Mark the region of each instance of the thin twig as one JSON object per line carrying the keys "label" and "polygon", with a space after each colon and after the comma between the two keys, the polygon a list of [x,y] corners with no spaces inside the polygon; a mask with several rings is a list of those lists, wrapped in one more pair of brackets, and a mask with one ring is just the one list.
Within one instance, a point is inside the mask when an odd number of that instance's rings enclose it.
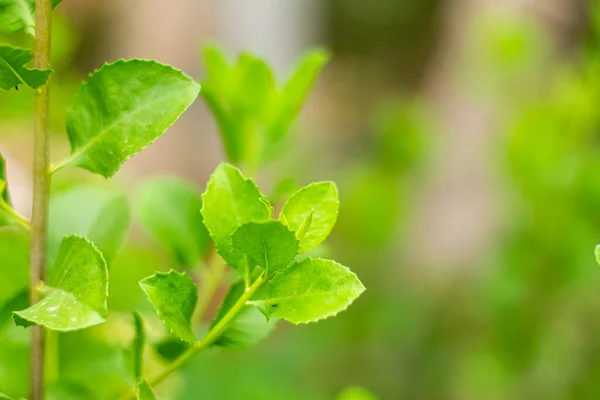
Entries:
{"label": "thin twig", "polygon": [[[31,228],[30,277],[30,299],[32,304],[39,302],[39,294],[37,288],[44,282],[46,267],[46,248],[48,216],[48,208],[50,179],[49,172],[49,144],[47,128],[48,122],[49,96],[49,85],[47,84],[40,88],[35,98],[34,107],[35,116],[34,124],[33,202]],[[35,55],[35,68],[40,69],[48,69],[50,64],[51,17],[52,7],[51,0],[36,0]],[[32,331],[30,357],[30,400],[44,400],[44,392],[45,333],[41,326],[33,326]]]}

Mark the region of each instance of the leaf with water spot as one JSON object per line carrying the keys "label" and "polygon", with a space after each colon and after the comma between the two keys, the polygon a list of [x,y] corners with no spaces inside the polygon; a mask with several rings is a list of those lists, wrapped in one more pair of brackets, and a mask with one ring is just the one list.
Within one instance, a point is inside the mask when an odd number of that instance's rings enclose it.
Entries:
{"label": "leaf with water spot", "polygon": [[284,319],[295,324],[313,322],[333,316],[347,308],[365,289],[358,277],[347,268],[331,260],[315,258],[308,258],[294,264],[274,275],[271,279],[261,286],[251,299],[251,303],[255,305],[269,318],[273,316]]}
{"label": "leaf with water spot", "polygon": [[105,65],[90,76],[88,81],[82,85],[67,115],[67,131],[71,146],[71,156],[56,166],[54,171],[68,164],[72,164],[107,178],[113,176],[128,159],[156,140],[179,118],[198,96],[200,87],[193,79],[173,67],[153,61],[135,59],[126,61],[121,60]]}
{"label": "leaf with water spot", "polygon": [[167,273],[157,273],[140,281],[139,284],[156,310],[159,316],[169,330],[181,339],[189,343],[194,343],[196,339],[191,326],[191,320],[198,301],[198,291],[196,286],[190,277],[185,273],[179,273],[172,270]]}
{"label": "leaf with water spot", "polygon": [[24,66],[33,59],[33,55],[30,51],[25,49],[15,48],[8,46],[0,46],[0,90],[11,90],[21,85],[25,85],[33,89],[36,89],[42,86],[47,82],[52,70],[46,70],[30,69]]}
{"label": "leaf with water spot", "polygon": [[37,324],[56,331],[70,331],[82,329],[104,322],[107,316],[108,274],[106,263],[98,249],[87,239],[77,236],[69,236],[64,239],[58,254],[54,267],[50,272],[48,284],[43,290],[44,296],[41,301],[26,309],[14,313],[14,319],[17,325],[26,327]]}

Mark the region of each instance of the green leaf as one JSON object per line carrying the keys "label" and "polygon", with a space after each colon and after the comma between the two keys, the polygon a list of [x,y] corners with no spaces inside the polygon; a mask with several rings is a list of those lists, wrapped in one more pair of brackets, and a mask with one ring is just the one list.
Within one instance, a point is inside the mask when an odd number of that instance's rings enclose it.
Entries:
{"label": "green leaf", "polygon": [[95,244],[101,252],[108,263],[112,262],[125,241],[130,227],[131,215],[129,204],[125,196],[118,192],[92,187],[78,187],[51,196],[50,205],[50,213],[48,233],[48,258],[50,265],[55,258],[63,236],[76,234],[87,238]]}
{"label": "green leaf", "polygon": [[5,226],[0,228],[0,303],[4,304],[18,294],[22,290],[28,290],[29,282],[29,251],[30,247],[29,238],[29,232],[19,226]]}
{"label": "green leaf", "polygon": [[595,248],[595,257],[598,264],[600,264],[600,245],[597,245]]}
{"label": "green leaf", "polygon": [[[277,318],[272,318],[267,321],[258,309],[252,306],[246,306],[229,325],[227,329],[212,344],[216,346],[238,348],[247,348],[255,345],[264,339],[275,329],[277,322]],[[245,289],[245,284],[244,280],[239,280],[232,284],[227,293],[212,323],[211,328],[215,326],[227,313],[242,295]]]}
{"label": "green leaf", "polygon": [[45,296],[41,301],[25,310],[14,313],[14,318],[17,325],[27,327],[35,324],[42,325],[51,330],[64,331],[70,331],[86,328],[104,322],[107,316],[108,274],[106,263],[98,249],[89,241],[83,237],[73,236],[68,236],[63,241],[49,280],[49,286],[44,288]]}
{"label": "green leaf", "polygon": [[269,110],[272,103],[275,92],[275,80],[272,72],[266,62],[249,54],[241,54],[236,65],[233,78],[235,91],[232,95],[231,104],[233,116],[239,118],[243,116],[248,117],[260,122],[266,118],[266,114]]}
{"label": "green leaf", "polygon": [[[35,0],[0,0],[0,33],[11,33],[23,31],[32,37],[35,36]],[[56,7],[62,0],[52,0],[52,8]]]}
{"label": "green leaf", "polygon": [[203,48],[203,56],[207,78],[206,83],[216,93],[226,95],[230,93],[232,86],[231,77],[232,69],[224,53],[215,45],[211,44]]}
{"label": "green leaf", "polygon": [[14,311],[21,310],[28,307],[29,303],[29,289],[22,289],[10,298],[0,305],[0,328],[4,325],[10,321]]}
{"label": "green leaf", "polygon": [[349,387],[342,391],[336,398],[336,400],[378,400],[375,396],[367,390],[361,387]]}
{"label": "green leaf", "polygon": [[[338,190],[333,182],[321,182],[311,184],[301,189],[292,195],[283,206],[279,219],[287,223],[290,229],[296,232],[303,226],[303,230],[299,235],[300,247],[300,252],[304,253],[322,243],[328,236],[336,222],[339,209]],[[310,218],[310,225],[306,226],[307,218]]]}
{"label": "green leaf", "polygon": [[296,263],[274,275],[271,279],[261,286],[250,302],[257,306],[267,318],[272,316],[284,319],[295,324],[313,322],[333,316],[347,308],[365,289],[355,274],[345,267],[331,260],[314,258],[309,258]]}
{"label": "green leaf", "polygon": [[168,329],[174,334],[184,341],[191,343],[195,343],[196,339],[191,326],[191,321],[193,313],[198,301],[198,291],[196,286],[188,275],[171,270],[169,273],[157,273],[140,281],[140,285],[160,317]]}
{"label": "green leaf", "polygon": [[277,184],[270,193],[268,197],[272,204],[276,204],[281,202],[286,199],[298,190],[298,185],[295,179],[291,178],[285,178],[280,181]]}
{"label": "green leaf", "polygon": [[7,184],[6,169],[6,162],[4,157],[0,154],[0,196],[1,198],[7,205],[12,206],[12,204],[9,193]]}
{"label": "green leaf", "polygon": [[288,130],[290,125],[299,113],[322,68],[326,65],[330,57],[326,51],[320,50],[315,50],[306,55],[300,62],[283,88],[279,98],[275,105],[272,115],[273,115],[268,128],[268,135],[272,141],[278,141],[282,139]]}
{"label": "green leaf", "polygon": [[72,149],[72,153],[70,157],[54,168],[54,172],[67,164],[73,164],[108,178],[114,175],[124,162],[150,144],[163,134],[196,99],[199,92],[199,86],[194,80],[172,67],[152,61],[140,60],[119,61],[106,65],[91,75],[87,83],[83,84],[67,116],[67,130]]}
{"label": "green leaf", "polygon": [[142,188],[137,200],[140,219],[146,230],[164,246],[171,255],[181,266],[189,268],[197,266],[201,258],[206,251],[210,242],[208,231],[204,225],[200,211],[202,207],[202,199],[200,191],[187,181],[177,178],[168,178],[164,177],[150,180]]}
{"label": "green leaf", "polygon": [[202,195],[203,203],[202,214],[204,218],[204,223],[215,243],[219,252],[229,265],[237,269],[243,274],[245,269],[245,264],[243,258],[233,252],[231,246],[231,236],[239,226],[251,221],[269,220],[272,215],[272,209],[267,200],[261,193],[259,189],[251,179],[247,179],[238,169],[229,164],[220,164],[215,171],[208,182],[206,192]]}
{"label": "green leaf", "polygon": [[136,311],[133,314],[135,333],[134,339],[132,343],[133,369],[135,379],[139,381],[143,375],[143,360],[145,341],[146,341],[144,323],[141,314]]}
{"label": "green leaf", "polygon": [[137,400],[156,400],[156,397],[152,389],[145,380],[142,380],[138,383],[137,388]]}
{"label": "green leaf", "polygon": [[276,221],[266,221],[262,222],[251,222],[243,225],[236,230],[232,237],[232,245],[233,251],[242,257],[247,256],[246,264],[249,269],[245,273],[249,275],[253,270],[255,266],[259,266],[265,269],[269,273],[275,272],[286,267],[295,257],[298,253],[298,241],[293,233],[284,225],[280,222]]}
{"label": "green leaf", "polygon": [[155,352],[163,361],[170,362],[174,361],[177,359],[190,348],[190,344],[186,342],[181,341],[178,337],[172,336],[168,336],[155,343],[153,347]]}
{"label": "green leaf", "polygon": [[10,397],[7,395],[1,392],[0,393],[0,400],[15,400],[11,397]]}
{"label": "green leaf", "polygon": [[173,336],[167,336],[158,342],[154,344],[153,348],[157,355],[163,360],[167,362],[172,362],[178,358],[189,349],[190,345],[189,343],[183,341],[177,337]]}
{"label": "green leaf", "polygon": [[45,70],[29,69],[24,66],[33,59],[33,54],[28,50],[4,46],[0,46],[0,89],[5,90],[10,90],[21,85],[26,85],[33,89],[37,89],[46,83],[52,71],[53,70]]}

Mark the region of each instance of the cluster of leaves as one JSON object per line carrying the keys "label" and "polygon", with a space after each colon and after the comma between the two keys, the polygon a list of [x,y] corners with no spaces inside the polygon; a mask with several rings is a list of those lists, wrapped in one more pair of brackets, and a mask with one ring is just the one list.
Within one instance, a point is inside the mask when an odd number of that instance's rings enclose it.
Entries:
{"label": "cluster of leaves", "polygon": [[[146,229],[162,243],[180,267],[191,271],[209,257],[213,270],[229,264],[240,276],[230,287],[205,337],[198,341],[192,323],[199,301],[199,291],[187,271],[158,273],[142,280],[140,286],[173,336],[187,344],[178,355],[181,362],[207,346],[248,346],[267,336],[279,318],[297,324],[317,321],[342,311],[365,290],[353,272],[332,260],[310,257],[305,254],[326,240],[337,219],[339,204],[336,186],[331,182],[312,183],[290,195],[276,219],[273,207],[254,182],[232,164],[219,164],[203,193],[182,180],[162,179],[148,182],[139,198],[140,217]],[[25,281],[5,303],[0,303],[0,325],[11,317],[18,326],[40,325],[52,331],[65,332],[84,329],[107,321],[109,266],[124,241],[130,219],[128,204],[122,196],[96,189],[80,188],[52,195],[48,237],[49,278],[42,287],[28,288]],[[161,136],[199,96],[201,86],[182,72],[153,60],[121,60],[102,66],[83,83],[67,114],[66,129],[71,146],[71,155],[51,167],[50,174],[54,174],[70,164],[110,179],[127,160]],[[281,91],[275,88],[273,74],[266,62],[244,54],[232,68],[214,46],[205,51],[208,79],[202,93],[219,124],[229,160],[256,168],[265,154],[276,154],[327,56],[319,50],[305,58]],[[29,50],[0,45],[0,89],[9,90],[22,85],[35,90],[47,83],[52,72],[27,68],[32,56]],[[0,247],[28,249],[28,221],[13,209],[6,182],[4,160],[0,160]],[[0,25],[9,32],[22,31],[33,35],[34,1],[0,1]],[[156,398],[143,375],[144,323],[140,314],[135,313],[134,374],[139,400]],[[38,290],[43,300],[26,307],[27,291]],[[2,260],[12,267],[26,269],[26,260]],[[156,209],[170,209],[172,214],[156,213]],[[163,378],[157,377],[149,381],[156,384]]]}

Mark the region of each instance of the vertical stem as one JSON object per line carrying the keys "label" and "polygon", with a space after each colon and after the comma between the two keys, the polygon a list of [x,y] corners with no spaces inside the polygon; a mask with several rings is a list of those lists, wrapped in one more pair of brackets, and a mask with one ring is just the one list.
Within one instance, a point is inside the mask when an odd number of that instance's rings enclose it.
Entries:
{"label": "vertical stem", "polygon": [[[46,263],[46,245],[50,178],[49,173],[49,144],[47,128],[48,123],[49,93],[48,83],[40,89],[35,98],[34,109],[35,116],[34,127],[33,205],[31,227],[30,277],[31,304],[39,302],[39,293],[38,289],[45,279]],[[50,64],[51,15],[52,9],[51,0],[36,0],[35,26],[35,69],[48,69]],[[30,400],[44,400],[44,392],[45,333],[41,326],[33,326],[32,331],[30,357]]]}

